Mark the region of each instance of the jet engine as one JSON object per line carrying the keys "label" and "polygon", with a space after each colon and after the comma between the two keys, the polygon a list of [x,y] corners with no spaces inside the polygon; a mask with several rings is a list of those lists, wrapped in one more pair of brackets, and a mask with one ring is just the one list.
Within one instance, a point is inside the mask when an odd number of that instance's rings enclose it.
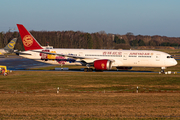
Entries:
{"label": "jet engine", "polygon": [[98,60],[94,61],[94,66],[96,70],[110,70],[112,67],[112,61],[105,59],[101,60]]}

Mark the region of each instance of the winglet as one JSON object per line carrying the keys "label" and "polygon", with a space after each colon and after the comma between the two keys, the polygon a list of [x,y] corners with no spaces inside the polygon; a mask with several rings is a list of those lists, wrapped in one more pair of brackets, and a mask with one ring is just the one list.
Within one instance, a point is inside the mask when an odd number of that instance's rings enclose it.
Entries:
{"label": "winglet", "polygon": [[20,35],[25,49],[27,51],[28,50],[43,49],[39,43],[37,41],[29,32],[28,30],[27,32],[27,30],[23,25],[19,24],[17,24],[17,26],[19,30]]}
{"label": "winglet", "polygon": [[7,53],[11,53],[15,51],[13,50],[17,40],[17,38],[13,38],[4,48],[4,49]]}

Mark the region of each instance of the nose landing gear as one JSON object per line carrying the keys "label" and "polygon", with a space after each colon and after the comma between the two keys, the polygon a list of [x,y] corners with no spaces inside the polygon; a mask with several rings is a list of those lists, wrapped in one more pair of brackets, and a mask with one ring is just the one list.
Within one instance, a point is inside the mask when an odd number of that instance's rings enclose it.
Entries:
{"label": "nose landing gear", "polygon": [[161,69],[160,73],[164,74],[165,73],[164,69]]}
{"label": "nose landing gear", "polygon": [[165,67],[161,67],[161,71],[158,73],[165,74],[165,71],[163,71],[167,68]]}

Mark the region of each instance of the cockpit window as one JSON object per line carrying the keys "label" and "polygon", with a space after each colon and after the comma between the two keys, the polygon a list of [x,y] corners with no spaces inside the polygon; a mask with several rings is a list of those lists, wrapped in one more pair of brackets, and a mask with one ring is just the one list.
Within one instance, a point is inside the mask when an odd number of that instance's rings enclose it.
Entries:
{"label": "cockpit window", "polygon": [[167,58],[174,58],[171,56],[167,56]]}

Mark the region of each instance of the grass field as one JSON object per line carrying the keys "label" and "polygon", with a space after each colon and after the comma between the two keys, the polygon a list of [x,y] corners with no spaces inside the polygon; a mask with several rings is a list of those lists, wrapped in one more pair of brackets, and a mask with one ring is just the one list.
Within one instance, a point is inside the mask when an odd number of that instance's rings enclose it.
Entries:
{"label": "grass field", "polygon": [[[91,72],[87,73],[83,72],[74,72],[52,71],[14,71],[7,76],[0,76],[0,100],[1,104],[0,109],[0,119],[180,119],[180,74],[173,74],[169,75],[154,73],[119,72]],[[153,68],[133,68],[133,71],[140,71],[144,70],[149,71],[159,71],[159,69]],[[179,72],[180,68],[179,63],[177,66],[167,69],[169,70]],[[45,69],[53,69],[53,67],[42,68]],[[57,89],[59,86],[59,92],[57,95]],[[138,85],[138,93],[136,93],[137,89]]]}
{"label": "grass field", "polygon": [[109,93],[105,94],[101,93],[102,94],[92,93],[63,93],[57,94],[49,93],[44,94],[40,93],[41,94],[2,94],[0,99],[1,103],[0,112],[1,119],[122,119],[120,118],[128,119],[132,119],[136,118],[145,119],[149,118],[153,119],[157,118],[170,119],[180,119],[180,94],[178,93],[137,93],[139,94],[133,93]]}

